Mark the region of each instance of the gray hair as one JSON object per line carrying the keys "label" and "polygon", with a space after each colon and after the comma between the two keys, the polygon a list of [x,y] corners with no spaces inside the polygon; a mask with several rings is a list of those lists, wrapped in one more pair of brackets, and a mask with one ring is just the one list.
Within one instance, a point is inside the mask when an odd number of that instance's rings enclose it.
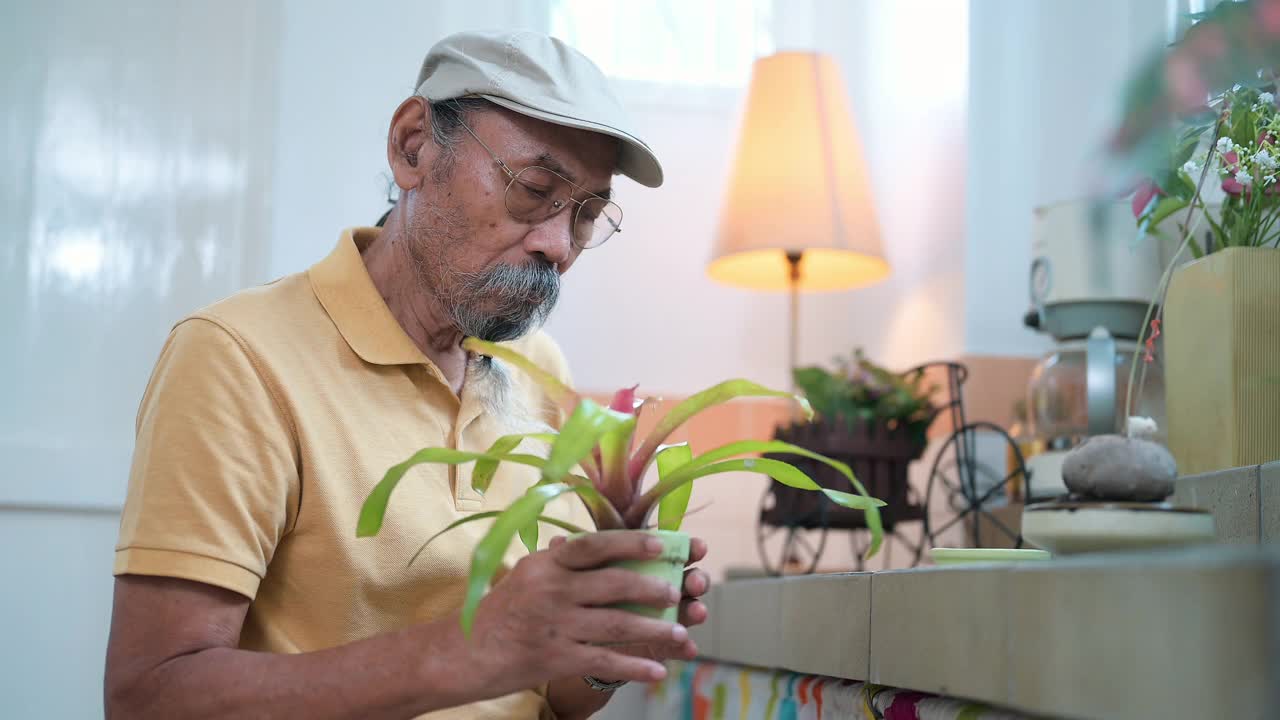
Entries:
{"label": "gray hair", "polygon": [[432,169],[432,178],[437,182],[447,181],[452,173],[462,127],[473,113],[486,110],[493,107],[492,103],[482,98],[465,97],[453,99],[429,102],[432,138],[441,151]]}
{"label": "gray hair", "polygon": [[[473,113],[489,110],[495,107],[490,101],[479,97],[462,97],[435,101],[428,100],[432,138],[441,151],[438,162],[432,169],[433,179],[439,182],[447,180],[454,167],[455,153],[462,127]],[[393,210],[398,198],[395,194],[395,183],[389,179],[387,200]],[[383,226],[391,213],[389,208],[375,225],[379,227]]]}
{"label": "gray hair", "polygon": [[456,326],[466,335],[492,342],[500,342],[513,340],[544,324],[559,299],[560,277],[554,265],[543,259],[533,259],[527,264],[518,266],[507,264],[497,265],[478,272],[453,271],[454,288],[448,299],[449,313]]}
{"label": "gray hair", "polygon": [[[556,405],[547,399],[542,407],[530,407],[517,393],[511,371],[506,364],[494,358],[475,354],[470,360],[470,371],[475,382],[471,386],[485,411],[496,422],[501,434],[519,434],[537,432],[552,433],[556,430],[543,419],[550,413],[556,412]],[[524,447],[524,452],[533,451],[545,455],[548,445],[527,438],[517,449]]]}

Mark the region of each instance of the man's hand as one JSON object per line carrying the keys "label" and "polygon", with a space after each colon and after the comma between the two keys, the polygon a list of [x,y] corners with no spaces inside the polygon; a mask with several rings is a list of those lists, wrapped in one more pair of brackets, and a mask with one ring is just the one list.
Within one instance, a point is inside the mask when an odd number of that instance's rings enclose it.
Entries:
{"label": "man's hand", "polygon": [[[576,720],[589,717],[603,706],[611,694],[594,691],[576,674],[553,681],[548,687],[547,697],[557,717],[563,720]],[[679,612],[679,623],[687,628],[705,622],[708,612],[706,606],[698,599],[709,589],[710,579],[704,571],[690,568],[684,574],[683,589]],[[611,646],[613,652],[659,661],[670,659],[692,659],[698,652],[695,643],[686,637],[682,640],[647,642],[637,642]],[[705,557],[708,547],[702,539],[692,538],[688,565],[692,565]],[[629,679],[609,675],[605,670],[598,669],[585,673],[606,681]],[[561,549],[565,543],[564,538],[554,538],[551,543],[553,551]]]}
{"label": "man's hand", "polygon": [[[479,605],[471,640],[478,662],[485,661],[494,674],[488,681],[502,692],[540,686],[554,679],[590,675],[611,680],[656,681],[665,677],[665,668],[653,659],[625,652],[616,644],[660,648],[683,655],[696,651],[684,624],[674,624],[607,607],[621,602],[664,608],[681,603],[682,620],[696,623],[705,620],[706,608],[692,598],[683,603],[680,591],[661,580],[606,566],[624,560],[651,560],[661,555],[661,542],[642,532],[595,533],[566,541],[556,541],[551,548],[525,556],[490,592]],[[706,590],[706,577],[699,571],[691,571],[684,584],[698,595]],[[705,553],[705,543],[699,542],[699,558]]]}
{"label": "man's hand", "polygon": [[[684,576],[678,623],[687,628],[704,623],[708,616],[707,606],[699,599],[710,589],[710,579],[706,572],[692,566],[706,557],[707,543],[699,538],[691,538],[690,555]],[[633,655],[661,661],[671,659],[691,660],[696,657],[698,650],[692,638],[681,642],[633,643],[612,648]],[[550,542],[554,549],[565,542],[565,537],[556,537]]]}

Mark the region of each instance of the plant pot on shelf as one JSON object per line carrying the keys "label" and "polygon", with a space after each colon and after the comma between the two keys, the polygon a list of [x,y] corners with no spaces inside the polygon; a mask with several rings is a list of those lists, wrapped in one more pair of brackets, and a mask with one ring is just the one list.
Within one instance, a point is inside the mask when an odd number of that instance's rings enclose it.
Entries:
{"label": "plant pot on shelf", "polygon": [[[880,510],[884,530],[891,532],[896,522],[919,520],[922,510],[908,501],[908,470],[910,462],[919,458],[924,451],[925,441],[902,428],[890,429],[885,423],[841,418],[800,423],[777,428],[774,438],[846,463],[871,495],[887,503]],[[867,527],[863,513],[846,512],[820,495],[775,483],[773,489],[776,502],[763,519],[770,524],[853,529]],[[791,463],[801,469],[823,487],[848,492],[857,492],[845,477],[824,464],[797,456],[779,454],[777,458]]]}
{"label": "plant pot on shelf", "polygon": [[1280,460],[1280,249],[1232,247],[1208,255],[1176,270],[1170,283],[1164,310],[1164,350],[1169,449],[1175,457],[1180,475],[1189,475]]}

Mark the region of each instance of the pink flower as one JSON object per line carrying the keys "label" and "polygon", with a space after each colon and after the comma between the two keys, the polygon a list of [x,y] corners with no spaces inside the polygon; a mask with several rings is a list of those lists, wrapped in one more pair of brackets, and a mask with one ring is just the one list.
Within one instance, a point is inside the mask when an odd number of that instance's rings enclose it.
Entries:
{"label": "pink flower", "polygon": [[1154,196],[1159,195],[1163,196],[1164,194],[1152,180],[1148,179],[1143,181],[1138,185],[1131,203],[1131,208],[1135,218],[1141,217],[1146,211],[1149,204]]}
{"label": "pink flower", "polygon": [[1173,111],[1177,113],[1189,113],[1205,105],[1209,92],[1208,86],[1203,77],[1196,58],[1186,49],[1180,47],[1173,50],[1166,61],[1165,70],[1165,80],[1168,87]]}
{"label": "pink flower", "polygon": [[1223,179],[1221,187],[1223,191],[1231,195],[1240,195],[1246,192],[1246,187],[1235,178],[1240,169],[1238,152],[1232,150],[1221,155],[1221,159],[1229,174]]}
{"label": "pink flower", "polygon": [[1184,44],[1193,57],[1199,60],[1215,60],[1224,56],[1229,48],[1225,30],[1219,25],[1206,23],[1204,24],[1196,25],[1187,33]]}
{"label": "pink flower", "polygon": [[1273,37],[1280,36],[1280,0],[1259,0],[1255,6],[1256,18],[1259,25],[1265,33]]}
{"label": "pink flower", "polygon": [[617,391],[614,395],[609,407],[612,410],[623,413],[630,414],[636,414],[637,408],[635,401],[636,392],[638,385],[628,388],[624,388]]}

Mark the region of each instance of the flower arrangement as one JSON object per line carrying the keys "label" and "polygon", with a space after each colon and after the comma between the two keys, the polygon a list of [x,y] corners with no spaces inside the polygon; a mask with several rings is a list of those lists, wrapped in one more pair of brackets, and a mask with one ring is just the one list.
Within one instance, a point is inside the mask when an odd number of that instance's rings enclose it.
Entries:
{"label": "flower arrangement", "polygon": [[[1178,250],[1167,266],[1149,306],[1139,339],[1146,351],[1133,357],[1125,415],[1130,416],[1134,395],[1142,390],[1147,368],[1154,361],[1155,341],[1162,333],[1162,317],[1168,305],[1171,326],[1183,323],[1175,349],[1166,356],[1171,429],[1170,443],[1182,466],[1187,458],[1209,457],[1205,449],[1228,445],[1215,439],[1190,442],[1203,435],[1194,418],[1202,417],[1202,402],[1221,402],[1232,387],[1275,382],[1264,370],[1243,369],[1230,358],[1259,355],[1236,339],[1266,335],[1266,330],[1232,336],[1215,335],[1215,318],[1234,313],[1252,327],[1263,328],[1275,286],[1260,274],[1257,281],[1237,270],[1250,263],[1239,253],[1271,252],[1280,247],[1278,174],[1280,127],[1276,105],[1277,71],[1280,67],[1280,0],[1246,0],[1222,3],[1188,18],[1194,23],[1177,42],[1155,54],[1136,72],[1126,92],[1122,120],[1110,143],[1113,176],[1143,178],[1133,196],[1132,207],[1142,233],[1160,234],[1160,225],[1173,215],[1178,232]],[[1186,280],[1176,294],[1168,292],[1174,276],[1199,278],[1212,271],[1198,262],[1175,274],[1184,251],[1199,259],[1230,247],[1244,250],[1207,257],[1219,271],[1246,278],[1236,295],[1210,291],[1199,280]],[[1265,394],[1251,393],[1258,407],[1230,412],[1236,436],[1244,426],[1254,426],[1265,437],[1267,424],[1249,418],[1274,404]],[[1202,356],[1207,347],[1198,338],[1214,338],[1209,345],[1222,353],[1210,373]],[[1202,397],[1190,391],[1190,387],[1213,388]],[[1209,228],[1204,236],[1196,235],[1202,223]],[[1174,420],[1185,423],[1175,434]],[[1145,360],[1139,377],[1139,358]]]}
{"label": "flower arrangement", "polygon": [[936,385],[925,386],[923,374],[915,373],[908,377],[894,373],[870,361],[859,347],[848,357],[834,358],[835,371],[819,367],[798,368],[793,372],[794,379],[819,418],[834,421],[841,419],[883,424],[891,431],[903,429],[914,439],[923,443],[929,426],[937,414],[931,400],[937,389]]}
{"label": "flower arrangement", "polygon": [[[1206,130],[1220,127],[1218,119],[1252,106],[1262,93],[1275,93],[1276,68],[1280,67],[1280,0],[1247,0],[1243,2],[1223,2],[1206,12],[1192,14],[1189,19],[1195,22],[1177,42],[1154,53],[1133,75],[1124,94],[1121,119],[1109,142],[1110,159],[1118,166],[1111,176],[1147,178],[1135,198],[1135,207],[1143,213],[1154,189],[1167,196],[1185,195],[1186,183],[1197,174],[1192,171],[1179,178],[1176,171],[1212,167],[1208,161],[1186,166]],[[1234,146],[1259,142],[1257,137],[1246,136],[1243,123],[1225,129]],[[1239,89],[1254,90],[1254,94],[1239,94]]]}
{"label": "flower arrangement", "polygon": [[[1155,232],[1163,220],[1185,208],[1198,211],[1211,230],[1212,246],[1202,247],[1187,227],[1181,228],[1191,254],[1197,258],[1216,249],[1231,247],[1280,247],[1280,186],[1277,182],[1277,172],[1280,168],[1280,114],[1277,110],[1274,82],[1258,87],[1234,86],[1213,102],[1220,107],[1211,123],[1195,123],[1184,129],[1170,157],[1179,166],[1162,170],[1156,178],[1146,182],[1134,196],[1132,207],[1141,225]],[[1205,183],[1212,172],[1221,191],[1220,201],[1212,211],[1206,205]],[[1213,128],[1213,142],[1206,142],[1204,137]]]}
{"label": "flower arrangement", "polygon": [[[541,479],[506,509],[481,512],[457,520],[428,539],[422,547],[462,524],[492,519],[493,524],[474,550],[461,626],[469,633],[478,607],[505,554],[517,536],[531,553],[537,549],[540,522],[580,534],[588,530],[541,514],[547,503],[561,495],[573,494],[582,500],[597,530],[652,528],[651,517],[657,511],[657,529],[678,532],[686,513],[694,480],[718,473],[747,472],[760,473],[791,487],[819,492],[838,505],[865,512],[873,537],[867,556],[874,555],[881,541],[879,510],[884,503],[871,497],[846,464],[783,441],[738,440],[696,455],[687,443],[663,445],[671,434],[700,411],[738,397],[767,396],[794,398],[807,418],[813,413],[807,401],[789,393],[772,390],[747,380],[729,380],[687,398],[665,414],[646,437],[636,443],[637,418],[647,402],[637,398],[635,387],[618,390],[607,408],[584,397],[523,356],[505,346],[468,338],[462,346],[469,351],[517,367],[539,383],[548,396],[570,412],[558,432],[516,434],[499,437],[486,452],[470,452],[447,448],[425,448],[388,470],[363,503],[356,532],[360,538],[379,533],[393,492],[411,468],[424,463],[456,464],[473,463],[472,488],[483,495],[503,462],[537,468]],[[859,494],[823,488],[795,466],[775,458],[743,457],[760,453],[796,455],[823,463],[846,477]],[[546,443],[546,455],[515,452],[526,439]],[[642,483],[651,464],[657,464],[657,482],[646,489]]]}

